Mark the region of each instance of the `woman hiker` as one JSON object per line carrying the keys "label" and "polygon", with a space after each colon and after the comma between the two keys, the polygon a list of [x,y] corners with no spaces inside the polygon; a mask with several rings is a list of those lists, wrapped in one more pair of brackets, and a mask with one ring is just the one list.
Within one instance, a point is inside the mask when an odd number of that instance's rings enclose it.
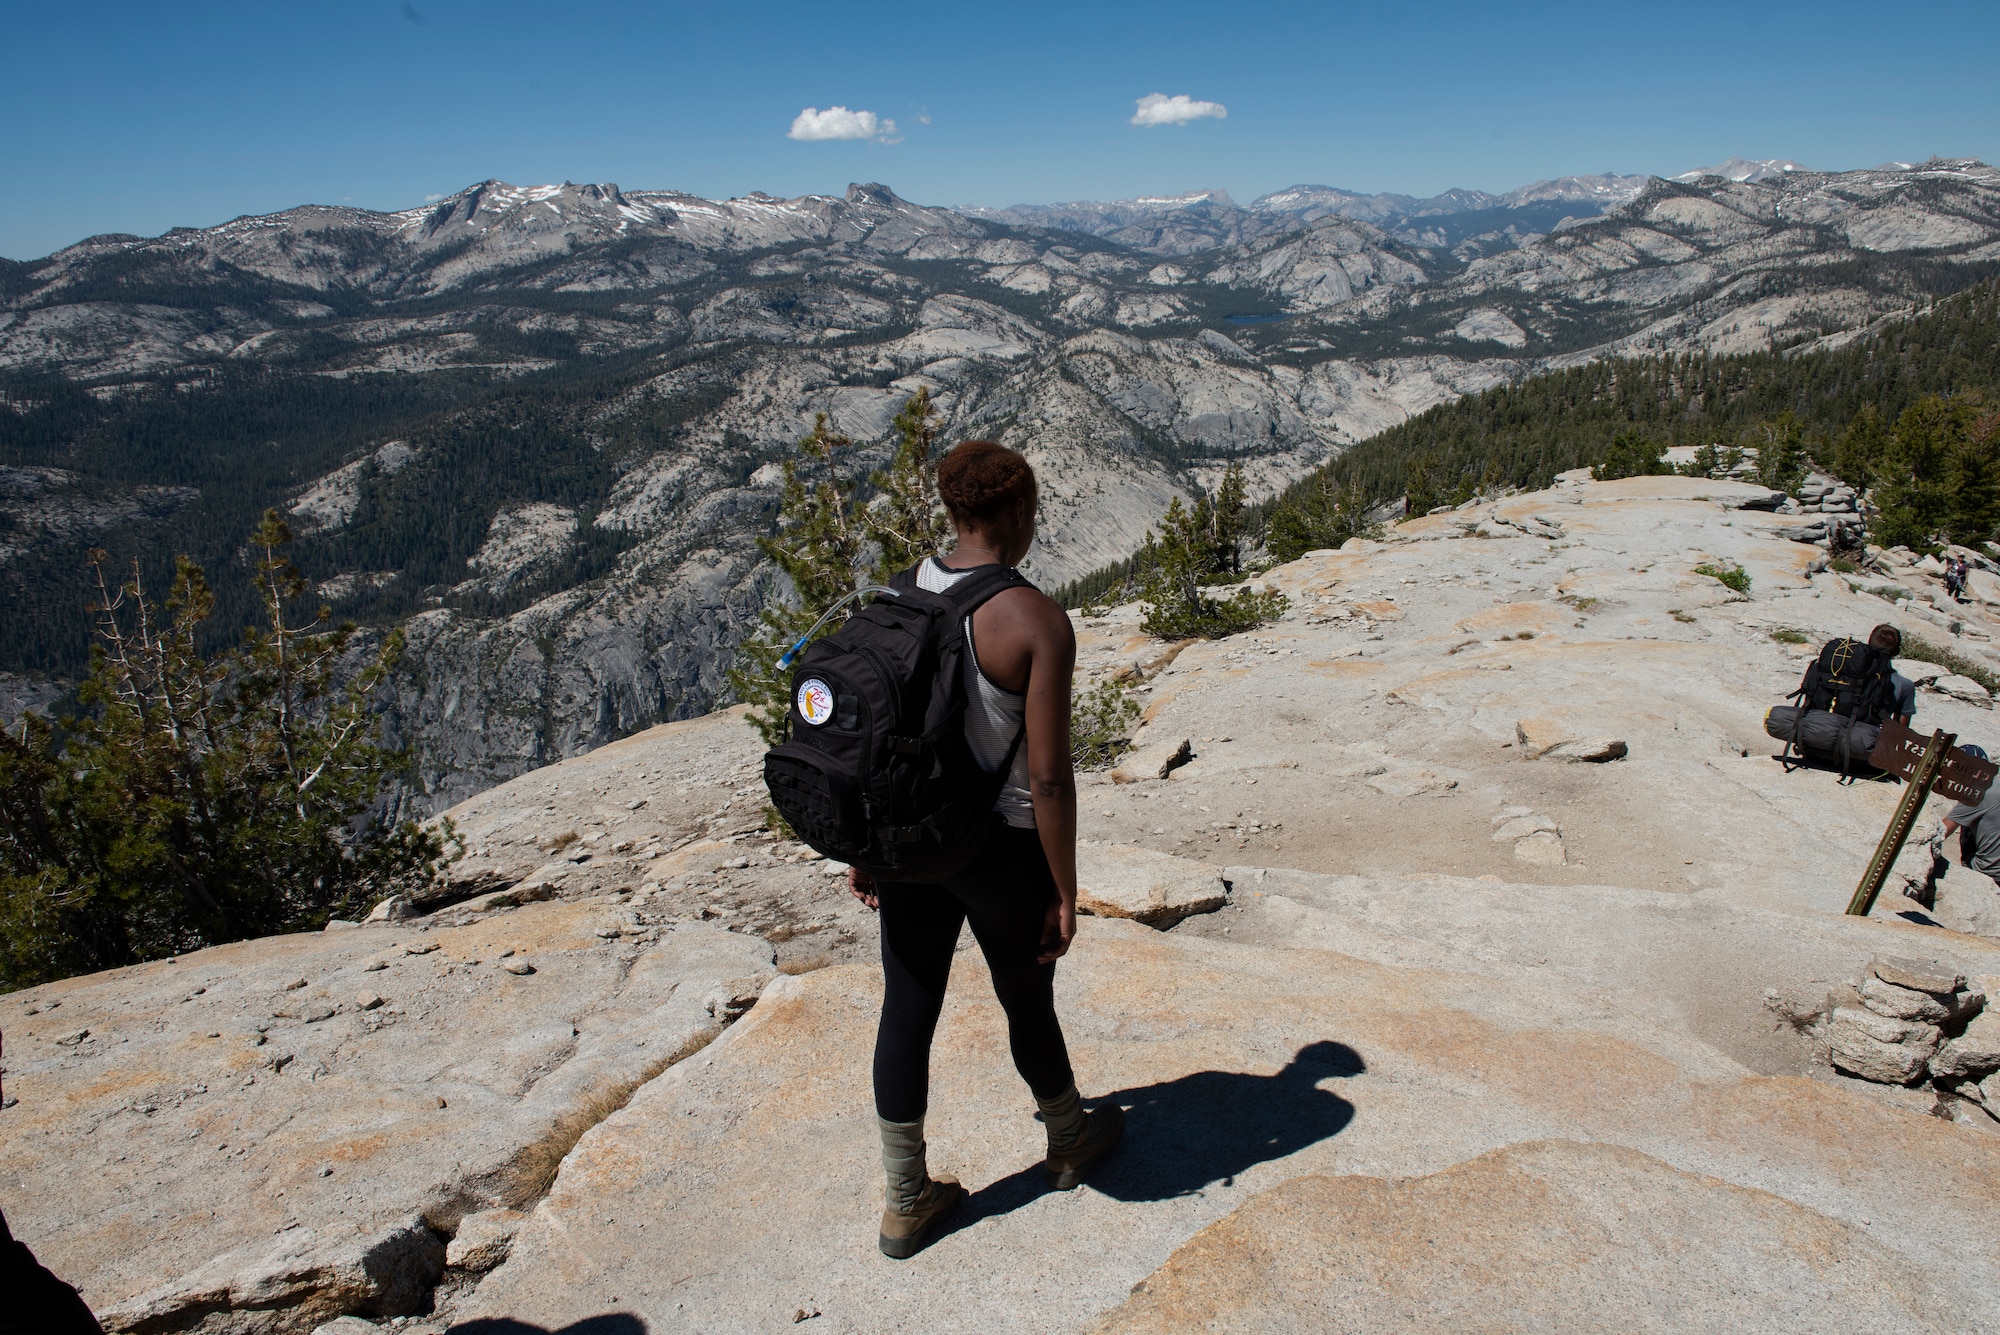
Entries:
{"label": "woman hiker", "polygon": [[[1032,587],[1015,587],[991,597],[968,618],[968,636],[979,670],[964,726],[971,752],[990,774],[1014,755],[984,847],[966,870],[937,885],[878,881],[851,869],[850,890],[880,916],[885,992],[872,1069],[887,1185],[879,1242],[886,1256],[913,1256],[967,1193],[952,1176],[929,1176],[923,1130],[927,1107],[930,1053],[961,928],[968,919],[1007,1017],[1012,1059],[1034,1096],[1047,1132],[1046,1174],[1053,1188],[1070,1190],[1115,1147],[1123,1134],[1123,1110],[1113,1104],[1087,1113],[1081,1105],[1053,998],[1054,962],[1068,951],[1076,928],[1076,800],[1068,738],[1075,639],[1068,617],[1053,600]],[[939,593],[981,566],[1018,564],[1034,542],[1038,484],[1024,457],[990,441],[967,441],[951,450],[938,466],[937,484],[957,535],[951,554],[925,560],[916,574],[919,587]]]}

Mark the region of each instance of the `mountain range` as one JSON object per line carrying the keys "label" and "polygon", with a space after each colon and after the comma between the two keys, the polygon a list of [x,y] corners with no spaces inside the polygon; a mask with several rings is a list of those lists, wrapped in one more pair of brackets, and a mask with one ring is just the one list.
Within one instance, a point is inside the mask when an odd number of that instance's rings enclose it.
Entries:
{"label": "mountain range", "polygon": [[1211,484],[1234,461],[1265,496],[1341,449],[1435,404],[1552,366],[1621,354],[1809,347],[2000,271],[2000,171],[1968,159],[1831,173],[1735,160],[1684,179],[1571,176],[1496,195],[1459,190],[1425,200],[1304,185],[1238,205],[1220,190],[1166,199],[977,210],[919,206],[874,183],[831,196],[721,200],[602,184],[520,187],[489,181],[401,213],[313,206],[155,237],[98,236],[34,262],[0,262],[0,576],[16,614],[0,637],[1,696],[44,701],[79,674],[90,642],[83,555],[100,546],[159,580],[176,552],[200,559],[218,579],[221,624],[239,624],[250,604],[238,561],[242,537],[267,505],[291,516],[300,563],[339,614],[405,629],[411,651],[387,708],[397,734],[420,744],[425,803],[450,802],[539,764],[726,699],[723,671],[773,585],[753,542],[773,516],[781,461],[818,411],[857,442],[844,466],[858,476],[884,459],[890,416],[920,384],[933,388],[951,438],[986,434],[1026,450],[1044,476],[1044,530],[1029,573],[1055,584],[1130,554],[1171,495]]}
{"label": "mountain range", "polygon": [[1299,184],[1261,196],[1244,208],[1219,189],[1133,200],[963,210],[972,215],[1020,226],[1078,231],[1156,253],[1185,254],[1286,234],[1328,218],[1345,218],[1373,224],[1408,245],[1431,250],[1452,250],[1461,261],[1490,249],[1508,248],[1520,238],[1627,203],[1638,194],[1649,177],[1609,174],[1540,181],[1500,195],[1457,188],[1426,199],[1394,193],[1364,194],[1331,186]]}

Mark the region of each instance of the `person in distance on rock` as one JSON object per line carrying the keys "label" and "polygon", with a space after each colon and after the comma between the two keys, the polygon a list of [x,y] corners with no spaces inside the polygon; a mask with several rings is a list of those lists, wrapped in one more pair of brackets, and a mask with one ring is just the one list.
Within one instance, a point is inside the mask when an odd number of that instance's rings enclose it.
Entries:
{"label": "person in distance on rock", "polygon": [[[880,912],[885,988],[872,1074],[888,1185],[879,1246],[891,1257],[913,1256],[966,1193],[954,1179],[929,1176],[923,1132],[928,1100],[929,1056],[961,928],[969,920],[1007,1017],[1012,1058],[1038,1104],[1047,1132],[1046,1174],[1054,1188],[1073,1189],[1123,1136],[1123,1110],[1113,1104],[1087,1113],[1081,1105],[1053,997],[1054,964],[1069,948],[1076,928],[1076,795],[1069,750],[1070,701],[1076,642],[1068,617],[1054,601],[1032,587],[1015,587],[992,596],[968,618],[968,638],[979,668],[965,723],[966,741],[979,764],[993,774],[1014,755],[982,850],[966,870],[938,885],[879,882],[852,868],[849,888],[863,903]],[[982,566],[1019,564],[1034,541],[1037,486],[1033,470],[1019,454],[990,441],[968,441],[954,448],[938,465],[938,486],[957,536],[951,553],[927,559],[916,572],[918,586],[939,593]]]}

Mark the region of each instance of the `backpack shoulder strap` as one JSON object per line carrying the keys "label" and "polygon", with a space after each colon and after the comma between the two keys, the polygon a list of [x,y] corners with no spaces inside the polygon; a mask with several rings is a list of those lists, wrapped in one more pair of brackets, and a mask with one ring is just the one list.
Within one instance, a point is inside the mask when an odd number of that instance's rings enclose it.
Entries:
{"label": "backpack shoulder strap", "polygon": [[[952,602],[956,615],[955,620],[958,627],[967,625],[972,614],[987,601],[999,593],[1015,587],[1035,587],[1013,567],[994,565],[980,568],[941,595]],[[974,680],[981,674],[975,651],[968,641],[964,662],[965,686],[968,697],[974,692]],[[1000,774],[1010,773],[1015,757],[1025,738],[1026,726],[1024,718],[998,768]]]}
{"label": "backpack shoulder strap", "polygon": [[979,568],[939,595],[950,601],[961,617],[969,616],[993,596],[1008,589],[1018,587],[1035,587],[1013,567],[995,565]]}
{"label": "backpack shoulder strap", "polygon": [[1820,684],[1823,677],[1823,670],[1821,661],[1817,658],[1808,664],[1798,688],[1784,698],[1801,701],[1804,707],[1810,708],[1812,696]]}

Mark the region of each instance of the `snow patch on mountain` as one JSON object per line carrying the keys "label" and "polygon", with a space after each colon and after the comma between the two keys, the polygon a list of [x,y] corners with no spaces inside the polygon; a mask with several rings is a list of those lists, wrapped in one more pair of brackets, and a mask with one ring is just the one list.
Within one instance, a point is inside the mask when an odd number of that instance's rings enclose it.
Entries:
{"label": "snow patch on mountain", "polygon": [[1804,165],[1789,159],[1750,160],[1733,156],[1722,163],[1679,174],[1670,179],[1682,182],[1691,182],[1712,176],[1740,183],[1756,183],[1795,172],[1809,171]]}

